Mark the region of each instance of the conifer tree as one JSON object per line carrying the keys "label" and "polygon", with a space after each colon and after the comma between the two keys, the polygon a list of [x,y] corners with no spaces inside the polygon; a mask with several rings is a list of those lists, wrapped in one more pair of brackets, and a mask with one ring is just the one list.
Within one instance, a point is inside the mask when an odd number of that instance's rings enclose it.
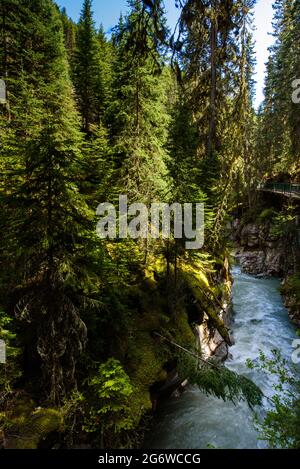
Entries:
{"label": "conifer tree", "polygon": [[299,178],[299,119],[298,104],[293,102],[292,97],[294,80],[297,80],[300,72],[299,55],[299,36],[300,32],[299,21],[299,2],[290,0],[276,0],[274,8],[274,30],[275,42],[270,51],[270,56],[267,68],[267,76],[265,88],[265,98],[261,112],[261,124],[258,139],[259,143],[258,150],[259,159],[265,161],[264,174],[265,178],[276,176],[285,180]]}
{"label": "conifer tree", "polygon": [[65,41],[65,46],[68,53],[68,56],[69,60],[71,66],[72,63],[74,54],[76,46],[77,36],[77,25],[68,17],[67,12],[65,8],[64,7],[61,11],[61,17],[63,25]]}
{"label": "conifer tree", "polygon": [[[167,176],[166,161],[167,156],[165,147],[167,140],[167,128],[169,121],[167,87],[171,84],[169,72],[164,66],[153,38],[153,23],[151,18],[138,0],[130,1],[131,10],[125,21],[121,20],[115,35],[115,43],[117,50],[117,60],[115,74],[113,101],[109,113],[114,116],[111,130],[114,144],[114,150],[120,191],[128,195],[130,200],[142,202],[149,204],[153,199],[162,200],[166,191],[166,180]],[[144,35],[144,25],[148,27],[146,39]],[[164,69],[161,74],[157,67]]]}
{"label": "conifer tree", "polygon": [[77,101],[79,110],[82,117],[82,128],[88,136],[98,127],[103,111],[104,100],[103,95],[103,86],[101,74],[100,49],[100,44],[98,40],[93,17],[92,6],[92,0],[85,0],[83,6],[80,19],[78,26],[77,45],[74,56],[73,73]]}
{"label": "conifer tree", "polygon": [[[76,182],[82,171],[82,159],[81,155],[82,137],[79,131],[78,116],[74,105],[65,49],[61,19],[58,11],[50,0],[21,1],[16,12],[8,11],[4,36],[10,43],[9,54],[6,59],[13,72],[9,75],[8,86],[12,97],[11,101],[12,119],[6,119],[5,128],[13,130],[15,140],[1,149],[1,158],[8,158],[13,145],[15,165],[9,167],[9,181],[1,185],[1,204],[7,208],[6,217],[1,219],[1,229],[5,232],[3,239],[2,260],[10,265],[13,278],[6,279],[6,287],[13,281],[14,287],[6,301],[23,325],[25,347],[31,360],[40,358],[44,387],[51,402],[60,403],[65,394],[75,386],[76,361],[85,344],[86,328],[80,316],[82,300],[89,289],[89,268],[86,253],[87,248],[91,254],[93,247],[89,212],[77,189]],[[24,26],[16,38],[10,35],[15,21]],[[18,45],[26,42],[31,44],[29,49],[20,49]],[[35,59],[37,54],[39,58],[36,66]],[[17,68],[23,62],[23,69]]]}
{"label": "conifer tree", "polygon": [[[213,224],[211,236],[213,243],[217,242],[230,201],[232,180],[241,162],[242,146],[244,141],[242,135],[246,134],[243,117],[246,113],[251,114],[252,105],[251,100],[251,34],[249,29],[250,13],[254,5],[253,1],[234,2],[230,1],[226,2],[213,1],[209,2],[198,2],[191,0],[184,3],[180,19],[179,35],[177,39],[173,38],[173,47],[177,64],[181,69],[181,75],[186,104],[191,110],[198,134],[197,155],[195,165],[202,174],[200,183],[202,191],[207,194],[210,207],[215,211],[215,223]],[[239,114],[241,119],[236,118]]]}
{"label": "conifer tree", "polygon": [[114,70],[114,63],[116,52],[114,48],[111,40],[108,40],[105,33],[102,24],[97,34],[97,38],[99,45],[99,58],[100,62],[101,84],[102,86],[100,90],[101,96],[100,95],[101,113],[102,121],[109,127],[109,122],[107,122],[107,118],[106,114],[112,97],[112,85]]}

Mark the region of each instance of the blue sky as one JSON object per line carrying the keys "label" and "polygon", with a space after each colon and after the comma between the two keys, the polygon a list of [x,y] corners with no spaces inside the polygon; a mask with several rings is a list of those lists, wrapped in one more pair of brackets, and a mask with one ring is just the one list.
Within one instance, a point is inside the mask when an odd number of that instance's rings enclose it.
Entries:
{"label": "blue sky", "polygon": [[[256,75],[257,86],[256,107],[260,104],[263,99],[263,91],[265,71],[265,64],[268,58],[268,47],[272,44],[273,38],[268,34],[273,30],[271,25],[273,13],[272,6],[273,0],[257,0],[257,4],[255,8],[255,22],[256,30],[254,34],[256,43],[256,54],[257,58]],[[127,4],[127,0],[94,0],[94,4],[93,8],[97,25],[103,24],[106,31],[116,25],[121,12],[126,12]],[[79,16],[82,4],[82,0],[56,0],[60,6],[65,6],[69,15],[76,21]],[[175,0],[165,0],[165,4],[167,12],[169,26],[174,27],[178,15],[178,11],[175,7]]]}
{"label": "blue sky", "polygon": [[256,69],[256,76],[255,78],[257,82],[256,99],[256,106],[257,108],[263,99],[263,92],[265,73],[265,64],[268,59],[269,54],[268,49],[272,44],[274,39],[270,34],[272,31],[272,26],[273,10],[272,8],[273,0],[258,0],[255,9],[255,23],[256,31],[254,32],[254,36],[256,43],[256,58],[257,62]]}

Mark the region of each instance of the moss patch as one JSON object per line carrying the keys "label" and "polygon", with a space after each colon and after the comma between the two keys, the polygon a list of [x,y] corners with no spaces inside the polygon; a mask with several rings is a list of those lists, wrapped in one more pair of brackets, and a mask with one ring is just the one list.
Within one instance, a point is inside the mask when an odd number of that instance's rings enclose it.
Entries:
{"label": "moss patch", "polygon": [[34,408],[34,402],[29,398],[23,397],[16,402],[13,410],[9,418],[9,425],[6,433],[7,449],[37,449],[41,441],[50,434],[54,432],[59,432],[63,431],[63,415],[61,410],[49,408]]}
{"label": "moss patch", "polygon": [[[210,286],[209,282],[207,278],[203,273],[200,275],[198,270],[191,266],[183,263],[181,265],[181,273],[194,297],[198,304],[199,309],[201,309],[201,305],[207,305],[208,301],[207,295],[209,295],[210,291],[213,292]],[[215,308],[210,304],[205,307],[205,311],[209,317],[211,321],[213,327],[216,328],[227,344],[231,344],[230,336],[229,335],[228,330],[223,321],[219,316]]]}

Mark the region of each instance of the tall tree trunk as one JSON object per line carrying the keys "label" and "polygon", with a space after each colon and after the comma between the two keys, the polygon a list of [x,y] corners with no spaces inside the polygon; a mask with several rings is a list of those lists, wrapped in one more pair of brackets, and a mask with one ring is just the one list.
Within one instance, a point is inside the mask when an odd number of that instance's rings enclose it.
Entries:
{"label": "tall tree trunk", "polygon": [[[2,24],[3,44],[3,75],[5,78],[6,81],[8,77],[8,41],[6,31],[6,11],[4,6],[3,8]],[[6,107],[8,120],[10,123],[11,119],[11,115],[8,96],[7,81],[6,82]]]}
{"label": "tall tree trunk", "polygon": [[139,136],[140,132],[140,81],[139,76],[136,82],[136,126],[137,136]]}
{"label": "tall tree trunk", "polygon": [[211,73],[211,82],[210,105],[210,120],[209,125],[208,148],[208,155],[210,158],[214,155],[216,143],[216,112],[217,108],[216,104],[217,96],[217,38],[218,30],[217,9],[216,0],[213,0],[212,4],[211,23],[210,39],[211,53],[210,61]]}

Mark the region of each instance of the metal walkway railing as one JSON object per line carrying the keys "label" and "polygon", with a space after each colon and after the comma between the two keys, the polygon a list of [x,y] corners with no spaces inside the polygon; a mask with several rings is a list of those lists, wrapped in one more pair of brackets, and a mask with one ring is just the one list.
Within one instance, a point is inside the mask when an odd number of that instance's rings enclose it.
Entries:
{"label": "metal walkway railing", "polygon": [[282,183],[264,183],[266,184],[261,184],[258,188],[258,190],[267,192],[271,192],[281,194],[289,197],[294,198],[300,199],[300,184]]}

